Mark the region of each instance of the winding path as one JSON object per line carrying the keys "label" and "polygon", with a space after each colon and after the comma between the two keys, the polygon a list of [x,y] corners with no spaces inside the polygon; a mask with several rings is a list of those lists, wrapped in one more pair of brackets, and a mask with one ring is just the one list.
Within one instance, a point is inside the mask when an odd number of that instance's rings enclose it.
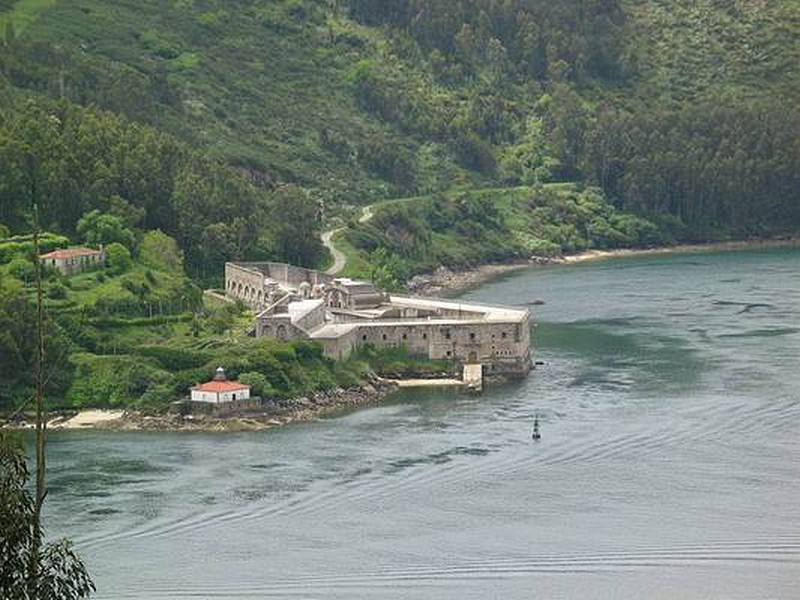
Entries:
{"label": "winding path", "polygon": [[[346,263],[346,257],[333,243],[333,236],[342,231],[345,227],[340,227],[326,231],[322,234],[321,239],[322,243],[330,252],[334,259],[334,263],[330,268],[326,270],[326,273],[332,275],[338,274],[344,267]],[[357,221],[362,224],[367,223],[374,215],[372,210],[373,204],[362,207],[362,213]]]}
{"label": "winding path", "polygon": [[323,244],[330,252],[334,259],[334,264],[325,272],[328,274],[334,275],[340,272],[344,267],[346,263],[346,256],[339,250],[335,247],[332,241],[332,237],[337,233],[343,230],[343,226],[339,228],[324,232],[321,237],[321,240]]}
{"label": "winding path", "polygon": [[[325,272],[333,275],[338,274],[345,266],[347,260],[345,255],[333,245],[333,239],[334,236],[346,228],[342,226],[337,228],[326,231],[321,236],[322,243],[330,252],[334,259],[334,264]],[[427,196],[410,196],[412,197],[397,198],[378,201],[362,207],[362,213],[358,219],[358,223],[363,224],[369,222],[374,216],[374,208],[377,206],[384,206],[416,201],[426,197]],[[501,190],[505,192],[524,190],[530,190],[532,186],[516,186],[512,187],[493,187],[477,189],[473,191],[479,192],[483,192],[495,190]],[[544,188],[555,190],[562,189],[570,189],[574,187],[574,184],[569,182],[555,182],[544,184]]]}

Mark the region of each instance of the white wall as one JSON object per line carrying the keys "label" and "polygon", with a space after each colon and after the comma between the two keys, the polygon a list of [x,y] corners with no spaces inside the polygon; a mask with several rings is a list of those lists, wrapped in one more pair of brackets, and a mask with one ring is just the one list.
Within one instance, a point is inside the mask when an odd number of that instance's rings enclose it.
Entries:
{"label": "white wall", "polygon": [[219,394],[212,392],[192,390],[191,393],[191,400],[194,401],[214,403],[218,403],[229,402],[234,400],[242,400],[250,398],[250,390],[246,388],[232,392],[224,392]]}
{"label": "white wall", "polygon": [[231,392],[224,392],[219,395],[220,399],[219,402],[229,402],[235,400],[242,400],[250,398],[250,389],[242,389]]}

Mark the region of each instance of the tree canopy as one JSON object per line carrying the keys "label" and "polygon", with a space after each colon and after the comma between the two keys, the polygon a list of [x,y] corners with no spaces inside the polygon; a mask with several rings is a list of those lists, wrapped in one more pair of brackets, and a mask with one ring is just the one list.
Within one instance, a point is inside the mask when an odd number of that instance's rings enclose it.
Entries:
{"label": "tree canopy", "polygon": [[76,600],[89,597],[95,587],[82,560],[74,551],[70,542],[63,540],[47,544],[41,550],[38,573],[31,570],[31,556],[34,546],[34,536],[41,535],[34,517],[34,503],[27,485],[29,474],[21,439],[8,432],[0,431],[0,595],[5,600]]}

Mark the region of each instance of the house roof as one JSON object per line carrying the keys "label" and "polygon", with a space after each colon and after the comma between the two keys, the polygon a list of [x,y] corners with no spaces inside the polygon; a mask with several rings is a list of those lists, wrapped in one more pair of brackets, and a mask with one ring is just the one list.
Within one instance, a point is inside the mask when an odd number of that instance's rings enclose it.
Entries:
{"label": "house roof", "polygon": [[60,249],[40,256],[41,259],[52,259],[61,260],[83,256],[90,256],[103,254],[100,250],[90,249],[91,248],[75,247],[77,248]]}
{"label": "house roof", "polygon": [[229,392],[245,389],[249,390],[250,386],[233,381],[211,381],[206,383],[195,386],[190,389],[193,391],[197,391],[218,393]]}

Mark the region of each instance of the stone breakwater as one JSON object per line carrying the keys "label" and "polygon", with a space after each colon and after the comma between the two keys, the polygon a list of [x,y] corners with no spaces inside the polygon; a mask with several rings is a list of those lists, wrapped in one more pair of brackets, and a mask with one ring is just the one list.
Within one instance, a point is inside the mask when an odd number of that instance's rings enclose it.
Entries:
{"label": "stone breakwater", "polygon": [[[48,424],[49,430],[75,430],[96,429],[122,431],[246,431],[263,430],[286,425],[295,422],[309,421],[337,411],[369,405],[380,401],[398,389],[396,383],[376,379],[362,386],[322,391],[308,396],[288,399],[273,399],[265,401],[263,410],[234,413],[225,416],[160,413],[155,414],[132,410],[118,411],[93,411],[65,413],[51,419]],[[20,421],[6,426],[22,429],[32,427],[28,422]],[[98,415],[98,419],[86,419],[87,412]]]}

